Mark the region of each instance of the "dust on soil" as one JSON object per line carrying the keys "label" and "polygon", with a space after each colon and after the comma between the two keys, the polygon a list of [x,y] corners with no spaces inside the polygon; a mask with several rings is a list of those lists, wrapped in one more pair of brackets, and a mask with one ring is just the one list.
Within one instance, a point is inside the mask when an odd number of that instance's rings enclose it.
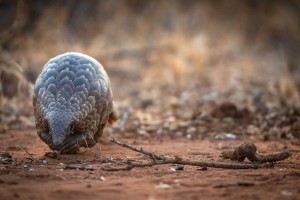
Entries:
{"label": "dust on soil", "polygon": [[[110,172],[104,171],[94,171],[62,170],[62,165],[76,159],[85,160],[90,160],[100,155],[107,158],[144,160],[146,156],[110,143],[108,136],[104,136],[99,146],[79,155],[62,155],[57,159],[42,157],[49,148],[37,136],[34,129],[27,130],[11,130],[6,134],[0,135],[0,143],[1,149],[6,149],[20,165],[2,164],[0,170],[0,199],[70,199],[74,198],[83,199],[200,199],[299,199],[300,195],[300,172],[299,168],[300,160],[299,153],[295,152],[290,158],[275,164],[274,168],[260,169],[234,170],[209,168],[205,170],[192,166],[184,166],[184,170],[171,171],[172,165],[166,165],[138,168],[127,171]],[[198,140],[162,138],[158,139],[154,138],[149,140],[126,138],[119,135],[119,140],[158,154],[175,155],[194,160],[217,161],[225,161],[220,158],[221,149],[234,147],[242,143],[242,140]],[[286,148],[297,150],[300,146],[295,146],[288,140],[262,142],[255,141],[260,152],[268,152],[281,151]],[[47,163],[30,165],[30,157],[20,146],[31,154],[36,159],[46,160]],[[92,166],[98,166],[94,162]]]}

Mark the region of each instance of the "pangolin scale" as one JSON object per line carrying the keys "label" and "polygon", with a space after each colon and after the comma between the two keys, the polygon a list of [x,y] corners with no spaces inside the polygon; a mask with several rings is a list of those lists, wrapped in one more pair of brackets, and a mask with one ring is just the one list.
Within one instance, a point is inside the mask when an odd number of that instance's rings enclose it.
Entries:
{"label": "pangolin scale", "polygon": [[98,139],[102,134],[104,128],[107,123],[113,123],[116,119],[113,97],[109,78],[101,64],[94,59],[86,55],[78,53],[65,53],[49,60],[44,67],[41,73],[38,77],[35,84],[33,99],[34,112],[35,116],[35,122],[38,136],[53,150],[57,150],[61,153],[77,153],[80,146],[91,147],[95,145]]}

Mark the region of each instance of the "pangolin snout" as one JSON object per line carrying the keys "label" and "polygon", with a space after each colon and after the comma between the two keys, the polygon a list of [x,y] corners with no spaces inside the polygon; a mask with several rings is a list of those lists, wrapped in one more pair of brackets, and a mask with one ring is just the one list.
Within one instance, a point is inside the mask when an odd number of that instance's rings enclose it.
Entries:
{"label": "pangolin snout", "polygon": [[52,138],[53,145],[57,147],[60,147],[63,143],[68,133],[69,128],[71,123],[71,119],[72,115],[71,116],[69,112],[61,111],[55,111],[57,112],[52,112],[50,113],[48,118],[49,120],[50,130]]}
{"label": "pangolin snout", "polygon": [[64,137],[60,135],[61,136],[53,137],[53,144],[57,147],[59,148],[62,144],[64,139],[66,138]]}

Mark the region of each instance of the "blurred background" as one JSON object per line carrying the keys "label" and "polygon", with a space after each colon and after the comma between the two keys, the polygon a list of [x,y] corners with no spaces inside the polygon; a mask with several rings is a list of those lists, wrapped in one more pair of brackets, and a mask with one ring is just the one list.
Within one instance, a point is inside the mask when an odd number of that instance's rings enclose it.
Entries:
{"label": "blurred background", "polygon": [[11,128],[34,128],[34,121],[32,103],[32,91],[35,80],[46,62],[51,58],[63,53],[73,51],[87,54],[97,59],[107,71],[110,77],[120,120],[113,126],[106,129],[107,133],[113,136],[120,134],[126,137],[159,137],[163,135],[170,137],[185,137],[191,139],[210,137],[215,138],[257,137],[263,140],[278,138],[294,139],[300,137],[299,106],[300,72],[300,2],[295,0],[282,1],[278,0],[212,1],[170,0],[155,1],[129,0],[72,0],[68,1],[32,0],[0,0],[0,124],[0,133],[4,133]]}

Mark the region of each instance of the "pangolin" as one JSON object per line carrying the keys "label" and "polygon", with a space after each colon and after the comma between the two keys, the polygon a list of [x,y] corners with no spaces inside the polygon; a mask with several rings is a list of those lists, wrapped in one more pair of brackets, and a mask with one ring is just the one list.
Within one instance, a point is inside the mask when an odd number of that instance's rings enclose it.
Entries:
{"label": "pangolin", "polygon": [[36,80],[35,85],[33,99],[33,103],[35,118],[35,122],[38,136],[53,150],[57,150],[60,153],[77,153],[80,147],[91,147],[95,145],[102,134],[103,130],[107,123],[113,123],[117,118],[114,106],[113,96],[109,78],[101,64],[91,57],[80,53],[69,52],[50,59],[45,65],[41,73]]}

